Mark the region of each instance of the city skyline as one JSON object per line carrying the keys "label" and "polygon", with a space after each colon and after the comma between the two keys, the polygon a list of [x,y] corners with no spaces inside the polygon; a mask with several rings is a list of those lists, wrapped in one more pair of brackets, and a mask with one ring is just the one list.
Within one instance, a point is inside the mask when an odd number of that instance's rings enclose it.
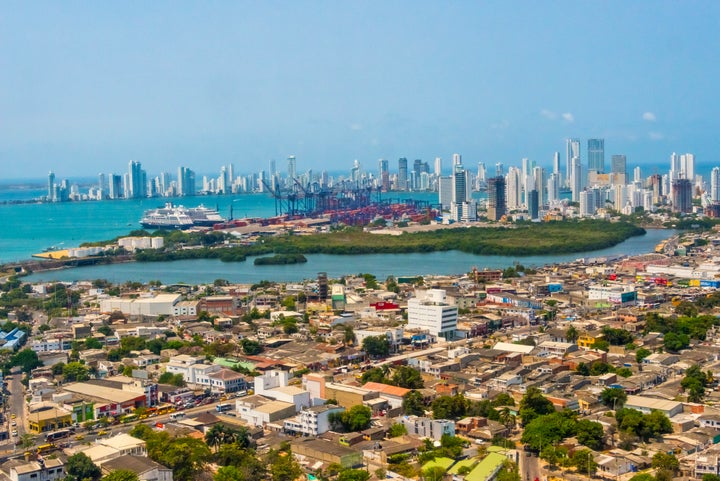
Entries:
{"label": "city skyline", "polygon": [[[720,6],[711,2],[689,6],[675,2],[561,2],[556,5],[497,2],[442,4],[423,2],[347,4],[282,2],[195,4],[189,2],[144,4],[59,4],[51,2],[18,3],[6,11],[0,38],[0,146],[0,179],[36,177],[61,168],[69,176],[138,160],[154,171],[173,170],[178,165],[236,164],[241,171],[294,154],[314,170],[335,170],[356,160],[367,166],[381,158],[434,159],[462,151],[466,165],[512,163],[528,156],[539,165],[549,165],[565,138],[605,138],[605,164],[613,154],[625,154],[632,165],[664,165],[669,152],[694,152],[700,162],[713,162],[718,98],[712,94],[720,42],[713,28]],[[667,26],[682,24],[683,35],[671,35]]]}

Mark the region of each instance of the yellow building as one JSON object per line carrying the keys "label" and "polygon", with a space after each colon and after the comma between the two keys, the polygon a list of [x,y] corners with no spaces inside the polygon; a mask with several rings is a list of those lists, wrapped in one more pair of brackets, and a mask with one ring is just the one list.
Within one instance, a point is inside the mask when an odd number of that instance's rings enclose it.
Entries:
{"label": "yellow building", "polygon": [[595,342],[599,340],[603,339],[604,335],[601,330],[596,330],[598,331],[584,332],[580,334],[577,340],[577,345],[581,348],[592,349]]}
{"label": "yellow building", "polygon": [[68,427],[72,425],[72,414],[64,409],[60,408],[50,408],[44,410],[33,412],[28,415],[28,428],[31,433],[38,434],[54,431],[63,428]]}

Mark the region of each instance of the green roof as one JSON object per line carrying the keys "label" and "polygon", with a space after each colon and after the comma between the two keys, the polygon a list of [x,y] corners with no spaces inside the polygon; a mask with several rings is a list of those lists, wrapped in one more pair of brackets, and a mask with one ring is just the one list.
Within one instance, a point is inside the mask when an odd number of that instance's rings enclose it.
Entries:
{"label": "green roof", "polygon": [[477,459],[471,458],[467,458],[458,462],[452,466],[452,467],[449,471],[450,474],[458,474],[459,469],[466,466],[470,468],[471,468],[477,463]]}
{"label": "green roof", "polygon": [[487,447],[487,452],[490,453],[496,453],[505,454],[508,450],[509,449],[501,446],[492,445]]}
{"label": "green roof", "polygon": [[255,364],[245,361],[241,361],[234,359],[217,357],[213,359],[213,364],[214,364],[229,368],[242,367],[252,372],[255,368]]}
{"label": "green roof", "polygon": [[440,467],[446,470],[452,466],[455,461],[454,459],[445,457],[438,457],[433,460],[426,463],[421,467],[423,471],[430,468],[435,467]]}
{"label": "green roof", "polygon": [[492,475],[496,473],[506,460],[507,458],[501,454],[491,452],[467,475],[465,477],[465,481],[487,481]]}

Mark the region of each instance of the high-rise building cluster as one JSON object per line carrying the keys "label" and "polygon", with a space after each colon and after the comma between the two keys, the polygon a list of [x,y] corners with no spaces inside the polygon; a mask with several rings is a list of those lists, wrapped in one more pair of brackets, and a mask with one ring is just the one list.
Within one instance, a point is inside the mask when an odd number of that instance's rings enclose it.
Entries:
{"label": "high-rise building cluster", "polygon": [[689,212],[693,210],[693,199],[700,196],[702,206],[720,215],[720,168],[713,169],[709,187],[705,186],[701,177],[695,174],[695,156],[690,153],[670,155],[670,168],[667,174],[655,174],[643,179],[640,167],[629,170],[626,155],[613,153],[607,166],[605,160],[605,140],[601,138],[587,139],[584,153],[580,138],[568,138],[565,142],[565,160],[558,151],[540,165],[530,158],[522,158],[518,165],[506,166],[502,161],[491,164],[476,162],[477,168],[467,169],[459,152],[451,155],[451,164],[444,169],[442,157],[435,157],[432,162],[400,156],[396,163],[386,159],[378,159],[377,169],[365,169],[359,160],[353,161],[346,175],[331,175],[327,172],[301,168],[295,155],[288,156],[284,165],[270,159],[267,169],[240,175],[232,163],[221,166],[217,175],[197,176],[194,170],[184,166],[178,167],[175,175],[164,171],[150,178],[139,161],[130,160],[125,173],[99,173],[95,184],[82,194],[79,186],[65,179],[57,181],[54,171],[48,174],[46,200],[56,202],[71,200],[102,199],[136,199],[148,197],[173,197],[203,194],[232,194],[262,192],[289,194],[316,193],[328,188],[369,189],[385,192],[436,191],[447,220],[456,222],[475,221],[478,216],[478,201],[483,195],[472,196],[474,191],[486,192],[487,200],[481,200],[489,219],[499,220],[506,216],[535,220],[551,217],[558,211],[581,216],[593,216],[611,211],[631,214],[639,210],[652,211],[665,206],[676,212]]}

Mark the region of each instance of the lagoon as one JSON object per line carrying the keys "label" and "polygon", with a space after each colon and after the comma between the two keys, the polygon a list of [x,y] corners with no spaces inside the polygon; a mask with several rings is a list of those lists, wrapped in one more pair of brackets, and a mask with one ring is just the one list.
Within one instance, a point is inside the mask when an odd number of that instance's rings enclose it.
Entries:
{"label": "lagoon", "polygon": [[571,262],[579,258],[587,259],[628,255],[636,255],[653,252],[657,244],[675,234],[674,230],[649,229],[644,236],[633,237],[613,247],[596,251],[557,255],[550,254],[539,256],[484,256],[468,254],[458,251],[403,254],[379,254],[346,256],[321,254],[306,255],[308,263],[292,265],[273,265],[255,266],[252,257],[243,262],[225,263],[216,259],[205,259],[150,263],[133,262],[121,264],[101,265],[35,273],[24,279],[29,282],[55,281],[70,282],[82,280],[103,279],[116,283],[131,281],[146,282],[158,280],[166,284],[175,283],[211,283],[217,279],[224,279],[234,283],[256,283],[262,280],[270,280],[280,282],[295,282],[316,278],[318,272],[325,272],[332,278],[361,273],[370,273],[383,280],[388,276],[441,275],[469,273],[473,267],[493,269],[509,267],[516,263],[531,267]]}

